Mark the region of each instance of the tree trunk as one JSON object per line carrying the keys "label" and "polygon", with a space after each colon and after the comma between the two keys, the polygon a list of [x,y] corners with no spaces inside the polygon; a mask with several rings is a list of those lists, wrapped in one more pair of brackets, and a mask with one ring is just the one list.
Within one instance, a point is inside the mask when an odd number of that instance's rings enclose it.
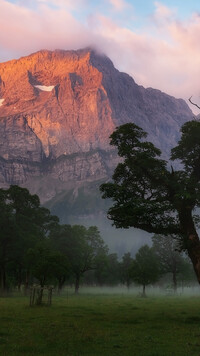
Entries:
{"label": "tree trunk", "polygon": [[79,293],[80,279],[80,275],[78,274],[76,275],[75,286],[75,294],[77,295]]}
{"label": "tree trunk", "polygon": [[192,209],[193,208],[189,207],[188,208],[184,208],[179,211],[179,218],[182,232],[186,239],[185,244],[186,242],[186,248],[189,256],[193,265],[194,270],[198,281],[200,285],[200,242],[198,234],[197,234],[192,215]]}
{"label": "tree trunk", "polygon": [[142,297],[146,297],[146,293],[145,288],[147,286],[143,285],[143,288]]}
{"label": "tree trunk", "polygon": [[30,274],[28,270],[26,270],[25,278],[24,289],[24,294],[27,295],[28,290],[29,286],[29,282]]}
{"label": "tree trunk", "polygon": [[37,305],[41,305],[42,303],[43,296],[43,292],[44,288],[40,286],[40,288],[38,288],[37,293]]}
{"label": "tree trunk", "polygon": [[60,294],[66,279],[65,277],[62,277],[58,278],[58,294]]}
{"label": "tree trunk", "polygon": [[173,275],[173,285],[174,293],[178,292],[177,291],[177,276],[176,269],[174,269],[172,273]]}
{"label": "tree trunk", "polygon": [[193,265],[194,270],[197,277],[197,279],[200,285],[200,242],[198,236],[199,235],[190,235],[189,240],[190,238],[191,243],[187,250],[190,258]]}
{"label": "tree trunk", "polygon": [[6,275],[5,266],[1,266],[1,289],[3,293],[6,291]]}
{"label": "tree trunk", "polygon": [[20,267],[19,266],[18,275],[18,279],[17,283],[18,291],[22,290],[21,289],[22,281],[22,271]]}
{"label": "tree trunk", "polygon": [[42,305],[43,296],[45,283],[45,277],[43,277],[40,281],[40,286],[37,291],[37,305]]}
{"label": "tree trunk", "polygon": [[127,289],[129,290],[130,286],[130,279],[127,279],[126,282]]}

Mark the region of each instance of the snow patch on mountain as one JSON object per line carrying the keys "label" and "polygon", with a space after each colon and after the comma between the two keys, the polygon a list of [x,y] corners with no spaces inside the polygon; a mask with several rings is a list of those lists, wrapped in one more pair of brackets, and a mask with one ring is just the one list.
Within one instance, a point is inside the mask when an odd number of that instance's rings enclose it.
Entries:
{"label": "snow patch on mountain", "polygon": [[33,86],[43,91],[48,91],[48,92],[52,91],[55,86],[51,86],[39,85],[35,85]]}

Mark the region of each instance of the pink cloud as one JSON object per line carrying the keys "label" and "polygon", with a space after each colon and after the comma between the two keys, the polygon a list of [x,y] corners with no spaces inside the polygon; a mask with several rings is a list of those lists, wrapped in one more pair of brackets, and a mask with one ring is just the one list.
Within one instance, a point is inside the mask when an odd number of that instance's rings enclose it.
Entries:
{"label": "pink cloud", "polygon": [[[13,53],[13,57],[26,55],[43,48],[52,50],[57,48],[68,49],[77,49],[95,44],[96,47],[109,56],[117,68],[132,75],[136,82],[147,87],[157,88],[177,97],[182,97],[187,100],[191,95],[200,95],[200,86],[199,81],[200,73],[200,44],[199,40],[200,26],[200,17],[196,15],[184,22],[177,21],[175,11],[168,8],[157,2],[154,13],[151,18],[151,22],[143,31],[135,32],[126,26],[125,21],[123,26],[109,17],[97,12],[90,15],[85,23],[77,20],[72,14],[72,10],[78,9],[79,6],[87,5],[89,0],[79,0],[75,1],[63,0],[50,0],[52,5],[57,7],[48,6],[50,1],[44,0],[27,0],[25,8],[22,1],[17,4],[12,4],[5,0],[0,0],[0,46],[1,54]],[[117,10],[124,6],[126,2],[122,0],[110,0]],[[27,7],[28,1],[37,6]]]}
{"label": "pink cloud", "polygon": [[[200,44],[198,36],[200,32],[200,17],[195,15],[186,22],[181,22],[169,17],[170,11],[168,12],[166,8],[160,8],[160,21],[158,25],[154,22],[154,29],[148,28],[142,33],[138,34],[124,27],[119,26],[111,20],[102,16],[98,16],[98,28],[98,34],[103,36],[109,43],[105,41],[103,44],[105,52],[111,57],[115,64],[119,69],[127,72],[132,75],[136,82],[145,86],[157,88],[177,97],[182,97],[188,102],[188,98],[192,95],[196,95],[200,94],[200,86],[199,82],[200,72]],[[161,15],[163,13],[163,22]],[[160,27],[162,22],[162,29]]]}
{"label": "pink cloud", "polygon": [[153,16],[154,20],[159,24],[161,22],[166,21],[170,21],[174,16],[176,13],[176,9],[172,8],[174,9],[168,7],[161,3],[156,1],[154,4],[155,6],[155,10]]}
{"label": "pink cloud", "polygon": [[130,5],[124,0],[109,0],[109,3],[113,6],[114,10],[118,11],[122,11],[128,7]]}
{"label": "pink cloud", "polygon": [[42,48],[52,49],[59,48],[77,48],[88,45],[89,32],[85,26],[80,23],[73,17],[69,11],[60,8],[54,9],[47,6],[44,2],[38,3],[39,9],[35,10],[18,5],[12,4],[4,0],[0,0],[0,30],[1,34],[0,41],[0,47],[4,50],[21,52],[23,54],[28,54],[31,52],[36,51]]}

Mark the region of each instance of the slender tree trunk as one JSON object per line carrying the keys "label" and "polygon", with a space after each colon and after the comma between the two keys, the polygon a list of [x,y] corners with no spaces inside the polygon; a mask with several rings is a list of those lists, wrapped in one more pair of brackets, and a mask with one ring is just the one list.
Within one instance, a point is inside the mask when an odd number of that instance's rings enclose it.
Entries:
{"label": "slender tree trunk", "polygon": [[18,271],[18,280],[17,284],[18,290],[19,292],[21,290],[22,280],[22,273],[21,266]]}
{"label": "slender tree trunk", "polygon": [[3,264],[1,267],[1,289],[3,293],[6,291],[6,272],[5,267]]}
{"label": "slender tree trunk", "polygon": [[176,268],[175,268],[172,273],[173,273],[173,285],[174,293],[178,292],[177,291],[177,277]]}
{"label": "slender tree trunk", "polygon": [[126,285],[128,290],[129,290],[131,282],[130,278],[128,277],[126,280]]}
{"label": "slender tree trunk", "polygon": [[37,305],[41,305],[42,304],[43,294],[43,287],[40,286],[40,289],[37,290],[37,295],[38,293],[37,298]]}
{"label": "slender tree trunk", "polygon": [[75,294],[77,295],[79,293],[80,279],[80,275],[78,274],[76,274],[75,285]]}
{"label": "slender tree trunk", "polygon": [[45,276],[44,279],[43,277],[41,281],[40,279],[40,289],[39,287],[38,292],[37,305],[41,305],[42,303],[44,289],[45,281]]}
{"label": "slender tree trunk", "polygon": [[58,294],[60,294],[66,279],[65,277],[62,277],[58,279]]}
{"label": "slender tree trunk", "polygon": [[58,282],[57,294],[60,295],[62,288],[62,283]]}
{"label": "slender tree trunk", "polygon": [[146,291],[145,290],[146,286],[144,284],[143,287],[142,297],[146,297]]}
{"label": "slender tree trunk", "polygon": [[28,270],[26,270],[25,278],[24,289],[24,293],[26,296],[28,291],[29,285],[30,274]]}

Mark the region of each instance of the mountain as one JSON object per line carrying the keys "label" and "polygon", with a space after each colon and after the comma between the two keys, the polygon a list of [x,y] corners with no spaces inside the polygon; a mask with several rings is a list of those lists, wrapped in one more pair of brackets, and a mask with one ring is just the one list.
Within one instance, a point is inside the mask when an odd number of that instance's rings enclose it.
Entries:
{"label": "mountain", "polygon": [[87,49],[75,51],[67,51],[61,50],[51,51],[43,50],[25,57],[0,64],[0,186],[5,187],[10,184],[18,184],[28,187],[32,193],[37,193],[40,197],[42,202],[47,204],[55,212],[59,211],[59,215],[67,214],[88,215],[105,209],[105,202],[100,202],[98,190],[99,183],[109,178],[118,161],[117,153],[109,144],[109,136],[117,126],[127,122],[133,122],[142,127],[149,134],[148,139],[162,150],[164,158],[168,157],[169,149],[176,144],[179,137],[179,130],[182,124],[192,118],[192,112],[182,99],[177,99],[162,92],[151,88],[146,89],[136,84],[130,76],[117,70],[109,58],[87,47]]}

